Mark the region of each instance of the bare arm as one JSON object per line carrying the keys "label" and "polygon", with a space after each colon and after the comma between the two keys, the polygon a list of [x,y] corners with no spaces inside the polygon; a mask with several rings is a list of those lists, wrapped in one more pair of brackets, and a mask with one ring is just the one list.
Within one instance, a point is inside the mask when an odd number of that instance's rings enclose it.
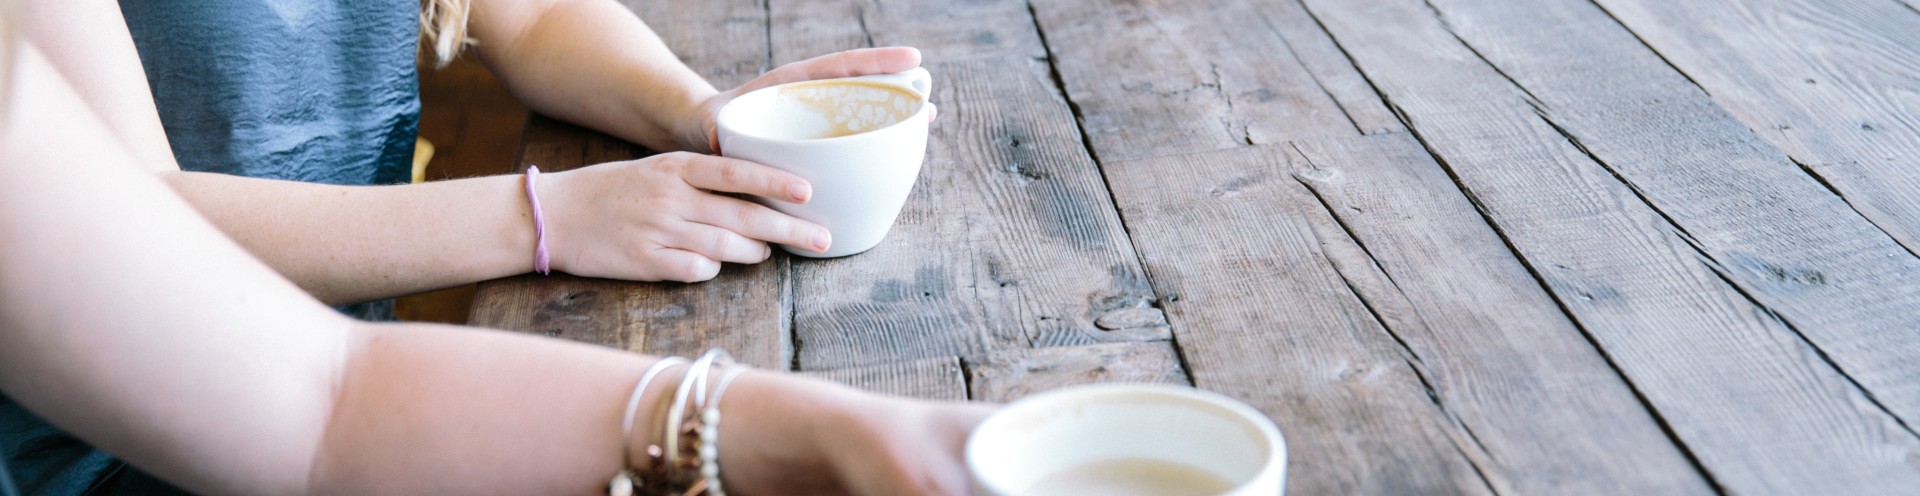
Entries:
{"label": "bare arm", "polygon": [[734,96],[759,88],[787,82],[905,71],[920,65],[920,53],[912,48],[896,47],[845,51],[783,66],[739,87],[720,92],[682,64],[654,32],[629,9],[612,0],[475,0],[471,30],[482,58],[526,102],[538,111],[592,127],[657,150],[678,150],[713,153],[715,112]]}
{"label": "bare arm", "polygon": [[[110,134],[37,51],[28,47],[5,100],[0,127],[0,390],[66,430],[185,488],[215,494],[491,492],[587,494],[620,467],[618,416],[633,381],[651,359],[601,348],[499,332],[355,323],[333,313],[223,237],[120,147],[91,142]],[[738,421],[720,447],[729,482],[746,495],[782,487],[848,487],[865,494],[895,494],[929,487],[956,494],[966,489],[957,446],[980,411],[870,396],[830,384],[760,372],[742,378],[721,408]]]}
{"label": "bare arm", "polygon": [[[106,125],[201,213],[255,255],[325,302],[338,304],[372,300],[526,272],[533,266],[534,232],[519,176],[488,177],[423,185],[360,187],[309,184],[176,171],[131,43],[113,0],[75,0],[47,3],[30,34],[37,43],[61,47],[45,52],[61,72],[88,82],[76,87]],[[831,242],[823,228],[717,192],[741,193],[803,201],[811,194],[803,179],[756,164],[710,157],[667,156],[601,165],[544,177],[540,194],[548,212],[554,269],[579,275],[639,280],[697,281],[713,278],[722,262],[757,263],[771,254],[765,242],[824,247]],[[688,71],[667,53],[670,66],[654,72],[622,72],[670,79],[661,88],[705,83],[678,78]],[[533,90],[544,95],[564,88]]]}
{"label": "bare arm", "polygon": [[[140,161],[159,170],[174,170],[178,168],[164,131],[137,52],[116,0],[27,0],[37,19],[63,21],[28,23],[29,36],[84,100],[94,104],[90,107],[113,134]],[[85,22],[68,22],[64,20],[81,20]]]}

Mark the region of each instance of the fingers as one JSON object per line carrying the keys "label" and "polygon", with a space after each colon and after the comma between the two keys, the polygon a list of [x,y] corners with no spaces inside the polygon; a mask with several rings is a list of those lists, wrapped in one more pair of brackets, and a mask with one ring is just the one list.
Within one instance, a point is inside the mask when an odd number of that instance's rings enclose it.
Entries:
{"label": "fingers", "polygon": [[746,194],[798,203],[803,203],[811,198],[811,187],[804,179],[784,171],[752,162],[722,157],[686,153],[677,155],[685,161],[681,175],[688,184],[696,188],[711,191]]}
{"label": "fingers", "polygon": [[818,252],[824,252],[831,244],[830,233],[824,227],[786,215],[765,206],[734,198],[717,197],[687,219],[739,234],[751,239],[806,248]]}
{"label": "fingers", "polygon": [[683,226],[678,236],[683,241],[678,248],[695,253],[716,261],[746,264],[758,263],[767,259],[772,252],[766,243],[750,239],[730,230],[701,223],[690,223]]}
{"label": "fingers", "polygon": [[690,283],[710,280],[716,277],[721,267],[721,263],[706,256],[685,250],[665,248],[658,248],[648,254],[653,261],[654,273],[641,279],[652,280],[686,282]]}
{"label": "fingers", "polygon": [[767,73],[754,81],[751,86],[760,87],[802,81],[902,72],[920,65],[922,56],[917,49],[910,47],[883,47],[844,51],[825,55],[785,65]]}
{"label": "fingers", "polygon": [[[806,181],[790,173],[756,163],[734,159],[685,153],[684,157],[688,162],[681,176],[689,185],[703,190],[746,194],[803,204],[811,199],[812,189]],[[823,252],[831,243],[830,235],[824,227],[787,216],[764,206],[733,198],[714,196],[711,203],[693,210],[687,219],[732,231],[753,239],[807,248]]]}

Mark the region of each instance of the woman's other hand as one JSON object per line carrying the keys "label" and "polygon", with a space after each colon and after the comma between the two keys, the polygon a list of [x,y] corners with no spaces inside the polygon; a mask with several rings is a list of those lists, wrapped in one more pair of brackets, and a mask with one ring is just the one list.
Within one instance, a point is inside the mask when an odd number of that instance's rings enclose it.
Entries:
{"label": "woman's other hand", "polygon": [[844,51],[787,64],[766,73],[737,88],[718,93],[694,106],[695,115],[680,120],[674,133],[681,149],[705,153],[719,153],[716,116],[721,108],[732,99],[758,89],[794,82],[902,72],[920,66],[921,54],[917,49],[909,47],[883,47]]}
{"label": "woman's other hand", "polygon": [[679,151],[631,161],[607,163],[570,171],[542,175],[537,184],[546,215],[553,268],[574,275],[645,281],[703,282],[716,276],[723,262],[749,264],[766,260],[771,253],[768,243],[788,244],[823,251],[832,243],[826,228],[726,194],[746,194],[803,204],[811,198],[810,185],[800,177],[758,163]]}

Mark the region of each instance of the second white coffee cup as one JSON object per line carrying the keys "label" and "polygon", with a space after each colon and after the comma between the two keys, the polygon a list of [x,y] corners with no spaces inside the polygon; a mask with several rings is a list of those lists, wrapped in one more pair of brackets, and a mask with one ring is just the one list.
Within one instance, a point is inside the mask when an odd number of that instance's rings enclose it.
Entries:
{"label": "second white coffee cup", "polygon": [[796,174],[810,182],[813,197],[804,205],[756,196],[753,200],[798,218],[826,226],[832,237],[831,247],[824,253],[782,244],[789,253],[809,257],[838,257],[859,253],[877,246],[887,234],[905,203],[923,163],[933,105],[928,100],[932,78],[924,68],[916,68],[902,73],[793,83],[755,90],[732,100],[717,115],[719,146],[724,156],[761,163]]}
{"label": "second white coffee cup", "polygon": [[1111,384],[1073,387],[1034,395],[1012,403],[977,426],[968,439],[965,458],[973,478],[975,494],[997,496],[1060,495],[1273,496],[1283,493],[1287,459],[1284,439],[1270,420],[1253,408],[1225,396],[1192,388],[1158,385]]}

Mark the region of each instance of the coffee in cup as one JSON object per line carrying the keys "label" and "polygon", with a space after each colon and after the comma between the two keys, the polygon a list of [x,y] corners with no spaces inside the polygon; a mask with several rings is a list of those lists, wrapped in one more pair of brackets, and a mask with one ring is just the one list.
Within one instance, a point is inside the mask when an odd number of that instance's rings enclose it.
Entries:
{"label": "coffee in cup", "polygon": [[1019,494],[1026,495],[1179,496],[1213,496],[1227,493],[1235,487],[1232,482],[1218,475],[1200,468],[1174,462],[1145,458],[1120,458],[1094,461],[1043,476]]}
{"label": "coffee in cup", "polygon": [[1068,388],[1039,394],[1014,402],[979,425],[969,437],[965,455],[977,495],[1002,496],[1059,495],[1157,495],[1161,496],[1280,495],[1284,487],[1285,443],[1277,428],[1262,414],[1244,404],[1221,395],[1190,388],[1161,385],[1109,384]]}
{"label": "coffee in cup", "polygon": [[932,104],[928,101],[931,79],[926,69],[916,68],[903,73],[789,83],[753,91],[732,100],[717,115],[720,150],[726,156],[761,163],[793,173],[809,181],[813,191],[810,201],[803,205],[770,198],[753,198],[779,211],[827,227],[833,239],[827,252],[813,252],[804,248],[782,245],[791,254],[810,257],[838,257],[862,252],[879,244],[901,211],[924,160]]}

